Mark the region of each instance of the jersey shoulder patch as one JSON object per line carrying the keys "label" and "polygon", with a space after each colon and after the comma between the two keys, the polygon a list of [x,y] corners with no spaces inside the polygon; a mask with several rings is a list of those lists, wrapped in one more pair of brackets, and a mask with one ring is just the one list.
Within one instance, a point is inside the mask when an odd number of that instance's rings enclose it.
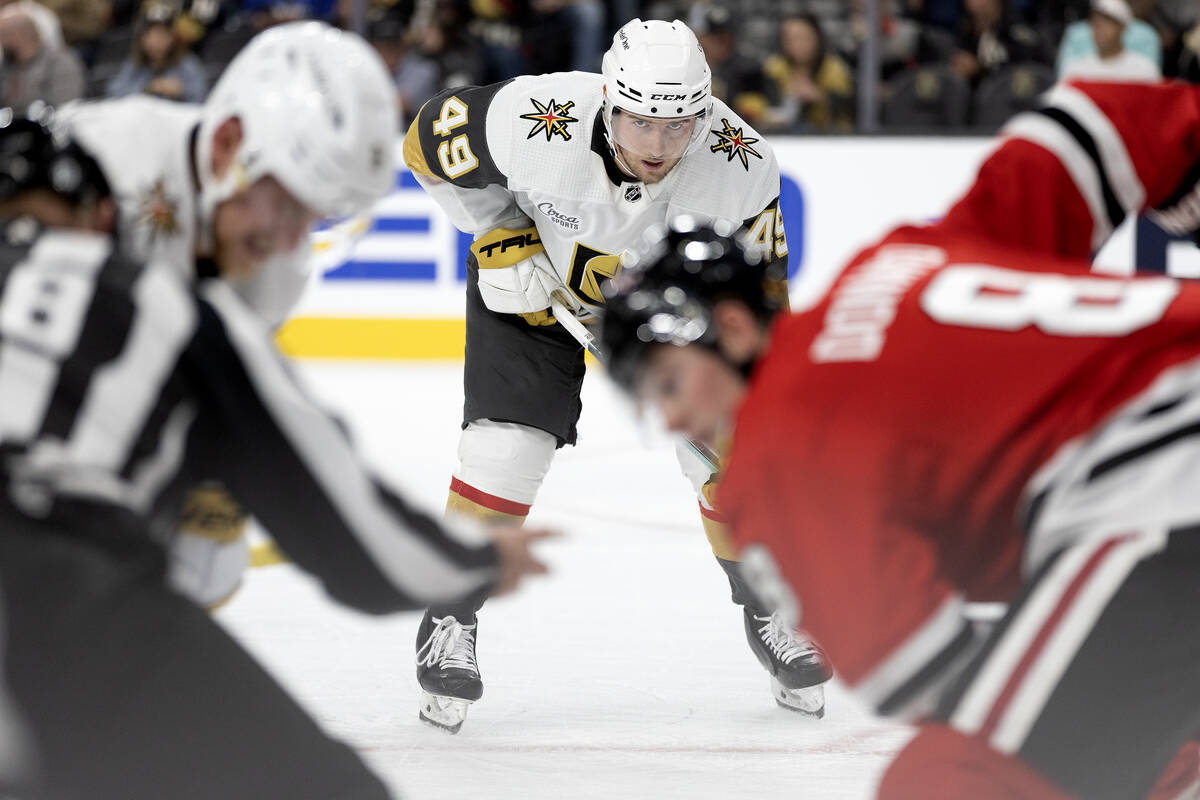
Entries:
{"label": "jersey shoulder patch", "polygon": [[[590,73],[571,72],[519,77],[511,83],[497,107],[510,122],[512,139],[543,143],[572,142],[583,132],[590,132],[592,121],[587,113],[594,113],[602,96],[603,76]],[[502,124],[505,120],[496,120],[497,128],[510,127]]]}
{"label": "jersey shoulder patch", "polygon": [[489,143],[510,180],[512,190],[542,190],[570,196],[588,195],[587,184],[593,183],[591,164],[591,138],[603,97],[603,76],[591,73],[569,72],[516,78],[498,97],[488,122]]}
{"label": "jersey shoulder patch", "polygon": [[708,121],[710,130],[708,138],[698,151],[685,157],[678,168],[682,171],[672,194],[672,213],[690,213],[712,219],[723,219],[733,223],[750,223],[767,211],[774,218],[777,207],[771,204],[777,200],[780,189],[780,173],[773,150],[762,136],[718,100],[713,100],[713,115]]}
{"label": "jersey shoulder patch", "polygon": [[765,162],[774,159],[770,148],[763,137],[722,102],[714,99],[712,116],[709,121],[710,133],[705,145],[708,152],[722,157],[718,159],[729,165],[738,164],[744,172],[749,172],[761,165],[755,162]]}

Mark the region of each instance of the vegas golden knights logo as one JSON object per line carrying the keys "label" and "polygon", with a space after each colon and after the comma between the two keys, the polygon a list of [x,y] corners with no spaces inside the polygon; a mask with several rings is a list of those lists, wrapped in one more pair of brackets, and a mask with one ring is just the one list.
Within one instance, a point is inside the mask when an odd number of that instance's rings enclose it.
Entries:
{"label": "vegas golden knights logo", "polygon": [[600,287],[604,280],[613,278],[619,273],[621,266],[620,256],[602,252],[576,242],[567,282],[570,289],[582,302],[593,305],[603,305],[605,301]]}

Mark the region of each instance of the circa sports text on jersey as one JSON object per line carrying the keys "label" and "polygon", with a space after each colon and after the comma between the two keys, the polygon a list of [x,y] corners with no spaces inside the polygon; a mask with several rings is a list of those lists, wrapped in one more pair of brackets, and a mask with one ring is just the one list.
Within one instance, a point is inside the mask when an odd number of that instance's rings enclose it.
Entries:
{"label": "circa sports text on jersey", "polygon": [[787,244],[779,206],[779,175],[774,153],[764,139],[720,101],[714,99],[706,146],[687,156],[658,183],[646,184],[620,173],[608,157],[601,115],[603,77],[584,72],[521,77],[489,86],[459,88],[443,92],[426,103],[406,135],[403,156],[421,184],[440,202],[458,228],[478,236],[498,228],[521,232],[533,227],[559,277],[583,305],[593,310],[603,304],[600,285],[619,271],[623,254],[643,249],[642,232],[677,215],[690,214],[706,222],[721,220],[748,228],[750,238],[767,258],[787,258]]}

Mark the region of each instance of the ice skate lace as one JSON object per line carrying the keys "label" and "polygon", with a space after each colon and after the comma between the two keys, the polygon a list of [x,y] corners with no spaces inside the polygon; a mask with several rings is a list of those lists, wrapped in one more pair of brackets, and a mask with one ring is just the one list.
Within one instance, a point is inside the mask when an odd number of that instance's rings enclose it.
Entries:
{"label": "ice skate lace", "polygon": [[454,668],[477,672],[478,668],[475,660],[474,633],[476,625],[462,625],[452,615],[439,620],[435,619],[436,627],[417,653],[418,665],[438,666],[442,668]]}
{"label": "ice skate lace", "polygon": [[756,621],[763,623],[758,629],[758,633],[763,642],[767,644],[777,659],[786,664],[790,664],[795,659],[811,655],[813,650],[807,641],[798,637],[782,620],[779,616],[774,614],[766,617],[753,616]]}

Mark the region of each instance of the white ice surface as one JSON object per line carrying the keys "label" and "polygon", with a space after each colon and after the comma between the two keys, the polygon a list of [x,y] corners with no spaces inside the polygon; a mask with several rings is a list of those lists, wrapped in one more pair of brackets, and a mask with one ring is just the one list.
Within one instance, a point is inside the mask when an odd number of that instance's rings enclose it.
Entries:
{"label": "white ice surface", "polygon": [[[873,718],[835,683],[828,689],[826,719],[811,721],[775,706],[764,673],[745,644],[740,617],[700,528],[696,506],[667,441],[640,432],[602,374],[588,375],[578,447],[561,449],[531,515],[530,525],[557,527],[565,537],[542,549],[554,572],[512,597],[489,602],[482,613],[478,653],[486,690],[456,737],[418,723],[413,649],[418,613],[374,619],[333,605],[315,584],[288,565],[257,569],[219,617],[332,734],[351,743],[400,796],[414,800],[717,798],[869,798],[887,760],[910,736],[908,729]],[[461,364],[429,365],[306,363],[300,369],[318,395],[347,420],[361,450],[385,476],[430,509],[441,508],[452,472],[461,410]]]}

